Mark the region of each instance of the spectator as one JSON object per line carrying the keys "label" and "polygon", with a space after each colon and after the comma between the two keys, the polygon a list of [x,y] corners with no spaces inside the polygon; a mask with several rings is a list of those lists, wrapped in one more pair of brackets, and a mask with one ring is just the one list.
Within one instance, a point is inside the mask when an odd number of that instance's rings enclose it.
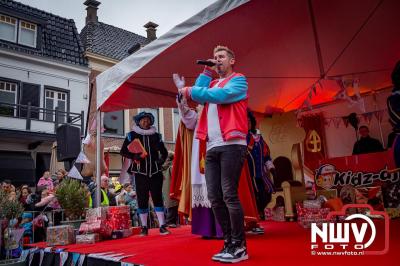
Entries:
{"label": "spectator", "polygon": [[131,218],[133,226],[138,226],[138,218],[137,211],[138,205],[136,197],[136,191],[134,191],[131,184],[130,183],[126,183],[125,185],[124,183],[124,188],[121,194],[123,193],[124,200],[124,204],[129,206],[130,208]]}
{"label": "spectator", "polygon": [[4,179],[6,180],[3,180],[2,186],[2,190],[7,194],[11,192],[11,187],[12,185],[10,180],[8,179]]}
{"label": "spectator", "polygon": [[20,224],[20,227],[25,229],[23,234],[24,240],[23,239],[24,244],[31,244],[33,241],[33,232],[32,227],[33,229],[33,222],[32,224],[33,217],[32,213],[25,212],[22,216],[22,220]]}
{"label": "spectator", "polygon": [[53,190],[54,187],[53,182],[51,178],[51,175],[49,171],[45,171],[43,175],[39,180],[37,184],[38,187],[45,186],[47,189],[52,190]]}
{"label": "spectator", "polygon": [[10,201],[14,201],[17,200],[17,196],[15,191],[11,191],[8,195],[9,195],[8,198]]}
{"label": "spectator", "polygon": [[54,200],[55,200],[55,195],[50,193],[48,189],[43,189],[41,192],[41,199],[37,204],[36,202],[35,207],[44,207],[50,205],[48,204]]}
{"label": "spectator", "polygon": [[56,173],[56,179],[54,183],[54,186],[56,186],[60,184],[64,179],[67,175],[67,174],[66,170],[62,169],[59,169]]}
{"label": "spectator", "polygon": [[353,151],[353,155],[371,153],[384,151],[383,147],[380,141],[374,138],[370,137],[369,133],[369,129],[366,125],[359,127],[359,131],[360,139],[354,144]]}
{"label": "spectator", "polygon": [[30,210],[31,210],[30,205],[31,204],[28,204],[27,200],[29,197],[31,193],[31,192],[30,188],[24,185],[21,189],[21,193],[19,197],[19,201],[23,206],[25,211]]}
{"label": "spectator", "polygon": [[[100,202],[101,206],[116,206],[116,199],[114,194],[109,191],[109,179],[107,176],[103,175],[102,177],[101,175],[101,197]],[[96,191],[95,189],[92,194],[92,199],[95,199],[95,195]]]}

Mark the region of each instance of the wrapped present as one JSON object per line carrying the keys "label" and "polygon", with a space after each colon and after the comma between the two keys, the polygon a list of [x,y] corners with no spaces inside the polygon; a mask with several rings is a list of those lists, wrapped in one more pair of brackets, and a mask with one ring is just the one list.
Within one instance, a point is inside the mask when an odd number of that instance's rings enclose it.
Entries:
{"label": "wrapped present", "polygon": [[108,213],[110,217],[115,216],[113,215],[124,214],[130,214],[130,207],[126,205],[124,206],[114,206],[108,207]]}
{"label": "wrapped present", "polygon": [[111,239],[112,237],[112,239],[116,239],[125,238],[131,236],[133,233],[132,228],[128,228],[130,229],[114,230],[112,233]]}
{"label": "wrapped present", "polygon": [[321,201],[317,199],[318,200],[304,200],[303,203],[303,207],[306,208],[320,209],[321,207]]}
{"label": "wrapped present", "polygon": [[100,241],[100,235],[97,233],[93,233],[95,234],[87,234],[77,235],[76,238],[76,243],[79,244],[93,244]]}
{"label": "wrapped present", "polygon": [[62,225],[60,226],[52,226],[47,228],[47,240],[46,238],[47,245],[51,246],[62,245],[66,245],[71,244],[75,242],[75,236],[74,229],[72,226],[68,225]]}
{"label": "wrapped present", "polygon": [[272,214],[273,214],[272,216],[272,220],[275,221],[285,221],[285,214],[284,216],[285,211],[284,207],[280,206],[282,207],[277,207],[273,209]]}
{"label": "wrapped present", "polygon": [[[299,203],[296,203],[297,219],[298,223],[303,227],[305,228],[309,228],[311,227],[311,223],[317,223],[315,224],[320,225],[324,222],[328,222],[327,220],[327,216],[331,210],[329,209],[331,208],[305,208],[303,204]],[[336,218],[332,218],[332,220],[338,219]]]}
{"label": "wrapped present", "polygon": [[136,234],[135,235],[140,233],[142,229],[141,227],[133,227],[132,230],[132,234]]}
{"label": "wrapped present", "polygon": [[272,209],[270,208],[265,208],[264,210],[265,220],[270,221],[268,220],[272,220],[273,215],[272,213]]}
{"label": "wrapped present", "polygon": [[112,229],[115,230],[129,229],[132,225],[132,223],[129,216],[125,216],[125,215],[123,216],[113,217],[108,220],[107,222]]}
{"label": "wrapped present", "polygon": [[110,226],[107,221],[104,221],[99,220],[89,223],[88,222],[82,223],[79,229],[79,233],[81,234],[96,233],[100,234],[101,236],[107,238],[111,236],[112,232],[113,229]]}
{"label": "wrapped present", "polygon": [[108,207],[96,207],[98,208],[93,208],[87,209],[86,214],[86,221],[89,222],[93,222],[97,220],[106,220],[107,218],[108,211]]}

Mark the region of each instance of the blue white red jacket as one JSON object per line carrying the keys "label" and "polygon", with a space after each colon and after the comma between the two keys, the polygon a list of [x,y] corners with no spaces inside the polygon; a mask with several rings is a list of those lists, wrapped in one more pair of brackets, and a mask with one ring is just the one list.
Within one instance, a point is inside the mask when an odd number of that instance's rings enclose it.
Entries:
{"label": "blue white red jacket", "polygon": [[222,138],[226,141],[232,139],[245,139],[248,131],[247,111],[248,101],[248,85],[245,76],[239,73],[233,73],[219,84],[218,87],[213,87],[219,80],[212,80],[212,77],[203,72],[197,79],[194,86],[186,90],[187,95],[193,100],[200,103],[206,103],[198,123],[196,134],[196,138],[203,140],[207,139],[208,126],[207,121],[208,103],[212,103],[217,104],[219,118]]}

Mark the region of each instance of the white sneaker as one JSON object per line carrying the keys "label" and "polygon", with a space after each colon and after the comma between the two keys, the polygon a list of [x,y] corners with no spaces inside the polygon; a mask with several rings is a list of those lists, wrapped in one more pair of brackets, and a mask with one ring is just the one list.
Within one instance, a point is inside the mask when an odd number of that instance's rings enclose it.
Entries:
{"label": "white sneaker", "polygon": [[230,244],[230,242],[226,243],[224,243],[224,245],[220,252],[212,256],[212,260],[216,261],[220,261],[224,254],[228,251]]}
{"label": "white sneaker", "polygon": [[248,255],[246,246],[242,245],[237,245],[233,244],[228,250],[225,254],[223,254],[219,261],[221,262],[230,263],[237,263],[241,261],[247,260],[249,257]]}

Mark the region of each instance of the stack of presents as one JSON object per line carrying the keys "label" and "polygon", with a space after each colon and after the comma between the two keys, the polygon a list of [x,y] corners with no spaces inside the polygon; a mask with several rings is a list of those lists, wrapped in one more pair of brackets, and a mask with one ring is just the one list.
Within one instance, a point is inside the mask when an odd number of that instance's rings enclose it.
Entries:
{"label": "stack of presents", "polygon": [[69,225],[65,225],[48,227],[47,232],[47,245],[51,246],[62,245],[66,245],[75,243],[80,244],[92,244],[101,240],[122,238],[131,236],[133,234],[130,217],[130,211],[129,206],[115,206],[111,207],[101,207],[88,209],[86,213],[86,222],[81,224],[77,236],[73,227]]}
{"label": "stack of presents", "polygon": [[[306,193],[303,197],[308,199],[295,203],[295,207],[298,224],[305,228],[310,228],[312,223],[316,223],[318,226],[326,222],[334,222],[343,221],[347,215],[358,213],[374,216],[374,211],[386,212],[391,219],[400,218],[399,198],[398,194],[400,185],[398,187],[390,186],[389,189],[385,187],[385,194],[382,190],[382,186],[364,187],[354,187],[350,185],[346,185],[336,189],[322,190],[318,190],[311,193]],[[285,213],[282,204],[273,208],[265,208],[265,214],[266,220],[281,221],[286,221]],[[347,208],[344,215],[331,215],[328,220],[328,214],[333,211],[338,212],[342,211],[343,207],[348,204],[368,204],[371,208]],[[326,198],[323,194],[329,195]],[[318,193],[320,196],[316,196]]]}

